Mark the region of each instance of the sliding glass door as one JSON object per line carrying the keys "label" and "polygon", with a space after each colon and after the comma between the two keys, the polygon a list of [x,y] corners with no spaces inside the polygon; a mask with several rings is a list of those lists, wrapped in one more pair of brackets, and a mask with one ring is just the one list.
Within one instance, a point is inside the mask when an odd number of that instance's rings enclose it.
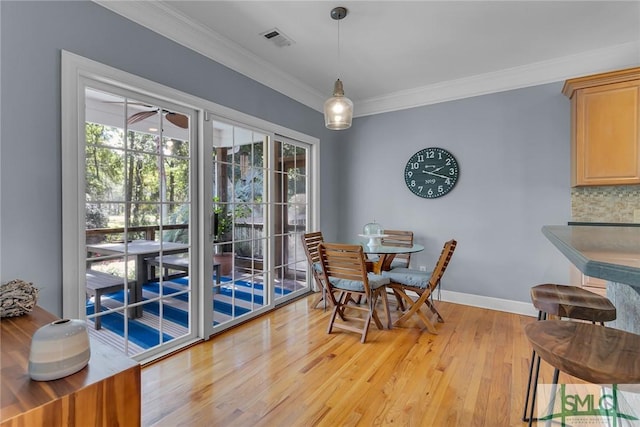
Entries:
{"label": "sliding glass door", "polygon": [[306,279],[306,263],[299,235],[304,232],[307,221],[307,203],[306,191],[308,178],[305,167],[309,149],[302,142],[286,141],[269,133],[221,119],[212,119],[205,126],[211,126],[210,167],[210,240],[212,248],[211,289],[212,333],[238,323],[308,290]]}
{"label": "sliding glass door", "polygon": [[314,229],[318,225],[317,192],[309,165],[317,172],[319,140],[64,51],[61,84],[62,99],[63,277],[63,317],[87,319],[91,337],[141,361],[149,361],[256,316],[307,292],[306,264],[300,236],[311,223]]}
{"label": "sliding glass door", "polygon": [[[308,144],[210,115],[205,122],[205,146],[197,147],[192,124],[194,115],[177,106],[99,86],[86,89],[85,158],[85,212],[86,316],[93,336],[132,356],[148,356],[165,351],[197,334],[197,313],[201,310],[205,337],[244,321],[308,291],[307,268],[301,236],[306,230],[310,211],[307,190],[310,180],[307,168],[311,151]],[[206,242],[201,254],[196,237]]]}
{"label": "sliding glass door", "polygon": [[106,88],[90,88],[85,89],[85,198],[84,202],[86,247],[86,316],[91,335],[131,356],[149,352],[159,352],[193,335],[192,318],[195,294],[192,282],[194,278],[191,257],[194,248],[192,242],[192,156],[194,144],[191,123],[195,114],[165,102],[109,92]]}

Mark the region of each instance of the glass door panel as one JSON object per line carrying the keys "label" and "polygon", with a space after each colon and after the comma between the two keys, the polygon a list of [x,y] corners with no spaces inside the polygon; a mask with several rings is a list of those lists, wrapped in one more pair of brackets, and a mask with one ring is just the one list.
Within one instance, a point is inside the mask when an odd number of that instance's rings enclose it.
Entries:
{"label": "glass door panel", "polygon": [[275,230],[276,240],[275,273],[275,300],[287,299],[289,295],[305,292],[309,289],[307,278],[307,263],[301,238],[306,231],[308,204],[307,196],[308,178],[306,167],[309,148],[300,143],[283,138],[276,140],[275,147],[276,154],[274,205],[276,213]]}
{"label": "glass door panel", "polygon": [[212,300],[212,333],[236,324],[275,306],[308,290],[306,259],[300,238],[306,230],[308,206],[307,196],[308,178],[306,165],[310,147],[297,141],[275,139],[269,134],[219,119],[211,119],[211,169],[208,173],[211,181],[211,242],[213,249]]}
{"label": "glass door panel", "polygon": [[85,185],[87,294],[86,315],[91,336],[133,356],[162,351],[193,335],[191,316],[195,296],[190,280],[192,245],[190,240],[192,211],[191,196],[192,165],[191,114],[149,102],[96,89],[86,89],[85,131],[86,135]]}
{"label": "glass door panel", "polygon": [[213,326],[237,323],[237,319],[248,316],[252,313],[270,304],[269,288],[267,284],[265,264],[266,243],[264,230],[266,214],[265,153],[265,143],[269,138],[262,133],[238,126],[218,121],[212,121],[213,133],[212,192],[214,273],[212,282],[213,290]]}

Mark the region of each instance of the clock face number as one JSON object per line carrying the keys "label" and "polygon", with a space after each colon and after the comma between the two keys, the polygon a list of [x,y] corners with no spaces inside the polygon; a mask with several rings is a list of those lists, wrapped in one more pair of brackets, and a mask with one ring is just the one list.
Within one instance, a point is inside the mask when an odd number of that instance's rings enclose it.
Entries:
{"label": "clock face number", "polygon": [[454,156],[446,150],[439,148],[431,147],[419,151],[412,156],[407,163],[405,169],[405,182],[410,191],[420,197],[427,198],[437,198],[443,196],[453,189],[458,179],[459,173],[459,169],[458,164]]}

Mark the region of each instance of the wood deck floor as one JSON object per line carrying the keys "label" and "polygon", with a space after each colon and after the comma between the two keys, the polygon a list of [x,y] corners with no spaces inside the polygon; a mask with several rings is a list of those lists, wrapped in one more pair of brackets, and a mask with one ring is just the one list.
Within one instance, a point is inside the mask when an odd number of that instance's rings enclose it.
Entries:
{"label": "wood deck floor", "polygon": [[[380,331],[372,323],[366,344],[360,344],[358,334],[339,331],[326,334],[329,311],[310,308],[311,296],[297,301],[218,336],[144,368],[142,374],[143,406],[143,426],[357,426],[392,425],[409,426],[524,426],[521,417],[531,351],[523,331],[524,326],[535,318],[447,303],[437,303],[446,323],[437,325],[439,335],[430,334],[417,322],[411,321],[402,327]],[[551,370],[544,362],[541,381],[551,382]]]}

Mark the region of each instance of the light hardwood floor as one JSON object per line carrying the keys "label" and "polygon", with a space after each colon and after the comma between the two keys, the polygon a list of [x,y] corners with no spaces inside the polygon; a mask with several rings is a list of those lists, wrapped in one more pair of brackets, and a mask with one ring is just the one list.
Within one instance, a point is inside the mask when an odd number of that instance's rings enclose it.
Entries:
{"label": "light hardwood floor", "polygon": [[[437,305],[447,323],[437,325],[438,335],[430,334],[415,320],[401,327],[379,331],[372,322],[366,344],[360,344],[358,334],[339,331],[326,334],[329,311],[310,308],[311,295],[145,368],[142,373],[142,417],[144,426],[372,426],[376,425],[425,426],[524,426],[521,418],[531,350],[523,332],[524,326],[535,318],[441,302]],[[542,381],[550,382],[551,370],[543,362]]]}

